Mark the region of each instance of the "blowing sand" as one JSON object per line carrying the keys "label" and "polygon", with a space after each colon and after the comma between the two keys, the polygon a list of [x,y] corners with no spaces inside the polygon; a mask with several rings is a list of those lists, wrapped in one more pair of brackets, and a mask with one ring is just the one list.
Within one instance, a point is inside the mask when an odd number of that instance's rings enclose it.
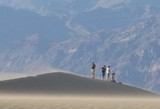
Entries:
{"label": "blowing sand", "polygon": [[69,96],[21,96],[15,96],[17,95],[12,96],[8,96],[2,95],[4,96],[0,96],[0,109],[160,109],[160,99],[158,98],[143,98],[125,97],[126,98],[120,97],[97,97],[89,96],[91,97]]}

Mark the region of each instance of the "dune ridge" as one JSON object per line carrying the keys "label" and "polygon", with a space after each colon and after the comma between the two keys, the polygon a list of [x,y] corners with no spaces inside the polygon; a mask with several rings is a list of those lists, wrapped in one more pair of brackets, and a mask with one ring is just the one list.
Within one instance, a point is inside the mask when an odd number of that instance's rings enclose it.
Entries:
{"label": "dune ridge", "polygon": [[51,94],[67,95],[94,95],[101,96],[99,95],[106,96],[157,96],[157,94],[138,88],[132,86],[105,81],[97,79],[93,79],[76,75],[67,73],[59,72],[55,72],[57,73],[52,73],[42,74],[35,76],[26,77],[22,78],[9,80],[1,81],[0,84],[0,93],[8,93],[27,94]]}

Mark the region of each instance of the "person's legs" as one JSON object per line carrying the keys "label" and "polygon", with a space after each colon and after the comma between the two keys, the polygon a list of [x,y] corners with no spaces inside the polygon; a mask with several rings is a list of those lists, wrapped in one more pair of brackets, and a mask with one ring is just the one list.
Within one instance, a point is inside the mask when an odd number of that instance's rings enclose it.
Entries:
{"label": "person's legs", "polygon": [[105,72],[102,72],[102,78],[104,81],[105,76]]}
{"label": "person's legs", "polygon": [[92,79],[96,78],[95,77],[95,69],[92,69],[91,73],[92,71]]}
{"label": "person's legs", "polygon": [[106,79],[108,82],[109,78],[108,73],[107,72]]}

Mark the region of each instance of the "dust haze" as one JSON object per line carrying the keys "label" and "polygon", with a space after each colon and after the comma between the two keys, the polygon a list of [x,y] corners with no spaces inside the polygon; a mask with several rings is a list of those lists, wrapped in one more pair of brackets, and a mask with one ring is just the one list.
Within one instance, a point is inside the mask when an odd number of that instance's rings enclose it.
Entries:
{"label": "dust haze", "polygon": [[24,72],[26,73],[20,72],[0,72],[0,81],[8,80],[13,79],[22,78],[30,76],[35,76],[39,74],[44,74],[47,72],[45,71],[50,72],[58,72],[62,71],[60,72],[64,71],[59,69],[55,69],[48,67],[50,68],[46,68],[43,72],[43,70],[37,70],[30,72]]}
{"label": "dust haze", "polygon": [[119,96],[115,97],[107,96],[75,96],[65,95],[67,96],[61,95],[63,96],[57,95],[50,96],[44,95],[34,95],[36,96],[30,95],[5,95],[1,94],[0,97],[0,109],[152,109],[159,109],[160,105],[160,98],[146,97],[139,97],[141,98],[133,97],[123,97]]}

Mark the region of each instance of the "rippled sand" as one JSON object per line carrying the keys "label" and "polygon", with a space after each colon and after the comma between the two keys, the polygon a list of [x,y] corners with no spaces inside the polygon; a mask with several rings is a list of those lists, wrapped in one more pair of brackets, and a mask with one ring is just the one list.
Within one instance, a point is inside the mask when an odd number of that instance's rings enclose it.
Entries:
{"label": "rippled sand", "polygon": [[65,96],[6,96],[2,95],[4,96],[0,96],[0,109],[160,109],[160,99],[158,98],[134,98],[130,97],[126,98],[120,97],[85,97]]}

